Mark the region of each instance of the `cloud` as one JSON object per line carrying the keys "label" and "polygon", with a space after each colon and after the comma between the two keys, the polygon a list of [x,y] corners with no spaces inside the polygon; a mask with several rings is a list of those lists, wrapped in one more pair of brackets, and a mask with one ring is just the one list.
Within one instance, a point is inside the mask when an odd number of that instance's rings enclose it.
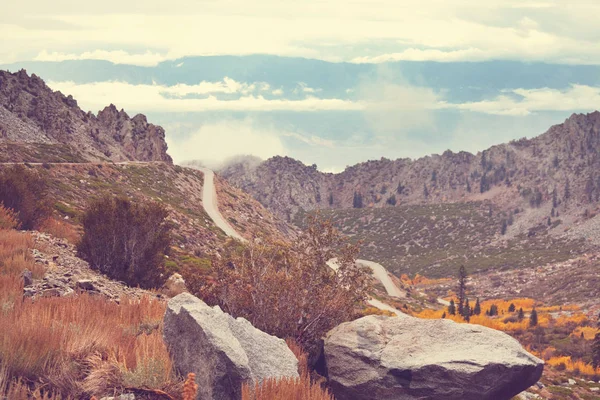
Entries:
{"label": "cloud", "polygon": [[584,85],[572,85],[568,88],[563,90],[550,88],[505,90],[505,93],[492,99],[474,102],[458,103],[439,102],[437,107],[441,109],[455,109],[495,115],[516,116],[526,116],[535,112],[552,111],[589,111],[597,109],[600,103],[600,87],[596,87]]}
{"label": "cloud", "polygon": [[446,51],[437,49],[422,49],[410,48],[397,53],[385,54],[374,56],[366,56],[354,58],[351,62],[356,63],[381,63],[399,61],[429,61],[446,62],[469,61],[476,61],[485,60],[490,58],[490,54],[479,49],[473,48]]}
{"label": "cloud", "polygon": [[182,137],[171,129],[167,131],[167,141],[169,148],[169,153],[174,159],[178,163],[188,160],[203,160],[207,165],[214,166],[232,157],[239,155],[252,155],[264,159],[277,155],[284,155],[288,153],[281,139],[281,133],[270,127],[260,127],[251,119],[243,120],[227,120],[206,124],[191,134]]}
{"label": "cloud", "polygon": [[[224,110],[235,111],[276,111],[280,110],[303,111],[308,112],[330,110],[363,110],[364,104],[340,99],[322,99],[314,97],[309,97],[299,100],[277,99],[266,99],[260,94],[248,94],[252,85],[236,82],[232,80],[225,80],[217,83],[202,83],[198,85],[184,85],[180,84],[172,86],[158,85],[134,85],[129,83],[112,81],[79,84],[70,81],[64,82],[49,81],[48,86],[63,93],[73,95],[84,109],[93,110],[101,109],[109,104],[114,103],[130,112],[199,112]],[[220,100],[212,94],[219,90],[240,93],[241,97],[234,100]],[[183,98],[184,95],[204,93],[210,94],[205,98]],[[267,91],[268,87],[257,84],[261,91]]]}
{"label": "cloud", "polygon": [[364,113],[377,136],[391,136],[409,132],[415,129],[435,129],[432,112],[438,105],[441,96],[430,88],[411,85],[407,83],[397,83],[401,80],[394,76],[385,66],[379,67],[377,79],[362,81],[357,88],[357,96],[365,106]]}
{"label": "cloud", "polygon": [[[392,0],[358,0],[351,2],[339,0],[311,1],[300,3],[278,2],[273,0],[212,2],[184,0],[163,1],[149,0],[144,3],[143,13],[130,2],[107,0],[99,3],[79,2],[75,8],[70,0],[27,0],[10,6],[0,18],[0,34],[4,39],[0,59],[7,62],[36,58],[41,60],[96,59],[139,65],[154,65],[162,60],[197,55],[234,54],[271,54],[363,62],[381,62],[385,60],[431,60],[436,61],[498,59],[532,60],[565,63],[600,64],[600,44],[596,18],[600,5],[586,0],[573,0],[568,3],[510,0],[490,0],[483,3],[472,0],[408,0],[400,2]],[[374,54],[370,49],[381,43],[395,43],[389,50]],[[53,24],[33,23],[41,18]],[[124,49],[138,49],[130,54]],[[101,48],[120,49],[109,52]]]}
{"label": "cloud", "polygon": [[80,54],[53,52],[49,52],[43,49],[37,56],[32,59],[35,61],[45,61],[56,62],[70,60],[104,60],[109,61],[115,64],[125,64],[141,66],[155,66],[161,62],[167,60],[169,56],[158,53],[147,51],[143,53],[131,54],[122,50],[115,50],[111,51],[101,50],[87,51]]}
{"label": "cloud", "polygon": [[180,84],[169,86],[161,86],[163,89],[162,93],[177,97],[184,97],[190,95],[197,95],[223,93],[228,94],[236,94],[248,95],[257,92],[268,92],[270,89],[270,84],[263,82],[250,83],[238,82],[231,78],[225,77],[223,81],[215,82],[211,82],[203,81],[196,85]]}

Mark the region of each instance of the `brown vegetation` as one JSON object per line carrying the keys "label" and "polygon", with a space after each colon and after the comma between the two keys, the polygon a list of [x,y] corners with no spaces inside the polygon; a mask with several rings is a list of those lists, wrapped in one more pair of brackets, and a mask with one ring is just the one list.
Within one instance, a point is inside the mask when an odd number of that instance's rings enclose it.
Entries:
{"label": "brown vegetation", "polygon": [[50,215],[51,209],[47,200],[47,188],[44,180],[35,173],[30,171],[25,167],[21,165],[17,165],[0,172],[0,203],[4,204],[4,207],[11,209],[15,212],[21,228],[28,230],[36,228]]}
{"label": "brown vegetation", "polygon": [[170,225],[166,220],[168,213],[166,207],[156,202],[133,202],[126,198],[116,198],[107,196],[92,202],[82,218],[84,233],[78,248],[79,255],[90,263],[91,267],[100,271],[114,279],[122,281],[130,285],[148,288],[161,286],[166,278],[163,272],[164,256],[168,251],[170,244]]}
{"label": "brown vegetation", "polygon": [[309,377],[305,376],[306,377],[294,378],[268,379],[260,384],[256,383],[253,387],[247,384],[242,385],[242,400],[334,400],[333,396],[326,390],[322,389],[320,385],[312,382]]}
{"label": "brown vegetation", "polygon": [[[265,242],[251,244],[246,246],[234,242],[229,246],[224,257],[213,260],[213,268],[216,278],[209,290],[214,298],[206,300],[216,302],[228,313],[248,319],[255,327],[278,337],[293,337],[306,349],[311,352],[316,341],[327,331],[338,324],[355,316],[355,307],[365,299],[369,281],[367,272],[355,265],[357,246],[351,244],[328,222],[322,222],[313,217],[306,232],[292,244]],[[337,273],[326,265],[326,261],[337,257],[339,266]]]}

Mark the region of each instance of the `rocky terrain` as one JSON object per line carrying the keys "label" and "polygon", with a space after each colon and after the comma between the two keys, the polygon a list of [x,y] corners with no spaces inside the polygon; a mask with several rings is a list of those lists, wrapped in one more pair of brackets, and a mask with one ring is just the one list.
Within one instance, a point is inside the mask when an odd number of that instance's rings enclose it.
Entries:
{"label": "rocky terrain", "polygon": [[131,117],[123,110],[119,110],[112,104],[95,114],[81,110],[74,98],[51,90],[42,79],[33,74],[29,76],[25,70],[14,73],[0,71],[0,148],[3,153],[11,152],[8,158],[4,153],[2,159],[13,161],[44,162],[61,161],[54,158],[54,153],[68,154],[67,160],[73,162],[83,159],[90,161],[157,161],[172,162],[171,157],[167,153],[164,128],[149,123],[144,115],[140,114]]}
{"label": "rocky terrain", "polygon": [[337,174],[319,172],[316,165],[308,166],[288,157],[274,157],[263,162],[253,158],[238,158],[221,170],[221,174],[232,184],[251,194],[265,206],[280,216],[291,219],[301,210],[394,207],[413,204],[431,204],[491,200],[499,209],[508,210],[516,207],[537,208],[552,202],[556,212],[571,215],[576,208],[574,204],[585,207],[600,200],[600,184],[596,173],[600,160],[597,153],[600,149],[600,111],[589,114],[574,114],[562,124],[551,127],[546,133],[532,139],[522,139],[495,146],[476,154],[447,152],[414,160],[408,159],[369,161],[352,166]]}

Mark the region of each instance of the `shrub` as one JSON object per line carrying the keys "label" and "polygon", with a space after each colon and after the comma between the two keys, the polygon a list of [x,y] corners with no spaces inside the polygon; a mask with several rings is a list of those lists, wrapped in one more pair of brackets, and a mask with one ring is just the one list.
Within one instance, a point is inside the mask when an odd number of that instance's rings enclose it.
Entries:
{"label": "shrub", "polygon": [[148,288],[161,286],[166,278],[163,272],[164,256],[170,247],[170,227],[167,221],[168,211],[163,205],[155,202],[134,202],[125,198],[104,197],[90,204],[82,218],[84,233],[78,248],[79,255],[90,263],[91,267],[104,273],[114,279],[122,281],[133,286],[137,285]]}
{"label": "shrub", "polygon": [[[369,282],[369,276],[364,269],[355,264],[358,247],[352,244],[335,229],[329,221],[319,221],[314,217],[310,217],[307,230],[291,244],[269,242],[253,243],[245,247],[235,242],[227,248],[223,257],[212,260],[215,280],[209,290],[210,300],[220,304],[225,311],[236,317],[245,317],[256,327],[272,335],[284,338],[293,337],[305,349],[312,353],[318,340],[331,328],[355,316],[355,307],[365,300]],[[337,257],[338,268],[336,272],[327,266],[327,261]],[[206,299],[205,293],[198,293]]]}
{"label": "shrub", "polygon": [[57,238],[67,239],[66,240],[73,244],[77,244],[80,239],[80,235],[77,230],[74,226],[64,221],[57,219],[53,218],[49,218],[41,224],[39,229],[43,232],[47,233]]}
{"label": "shrub", "polygon": [[19,224],[17,216],[12,210],[6,208],[0,203],[0,230],[9,230],[18,228]]}
{"label": "shrub", "polygon": [[3,203],[4,207],[11,209],[16,213],[21,228],[27,230],[35,229],[49,216],[52,211],[47,198],[47,187],[44,181],[34,171],[29,171],[24,167],[19,164],[0,173],[0,203]]}

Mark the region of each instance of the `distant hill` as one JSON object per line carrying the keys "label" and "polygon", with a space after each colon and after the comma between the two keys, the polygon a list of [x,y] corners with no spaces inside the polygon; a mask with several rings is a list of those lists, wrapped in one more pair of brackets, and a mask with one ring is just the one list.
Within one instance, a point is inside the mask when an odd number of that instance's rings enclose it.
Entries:
{"label": "distant hill", "polygon": [[173,162],[167,151],[164,128],[148,123],[145,115],[139,114],[131,118],[124,110],[119,110],[112,104],[95,114],[81,110],[73,98],[51,90],[42,79],[34,75],[29,76],[25,70],[14,73],[0,71],[0,151],[4,155],[0,161],[51,161],[100,161],[104,160],[121,161],[158,161]]}

